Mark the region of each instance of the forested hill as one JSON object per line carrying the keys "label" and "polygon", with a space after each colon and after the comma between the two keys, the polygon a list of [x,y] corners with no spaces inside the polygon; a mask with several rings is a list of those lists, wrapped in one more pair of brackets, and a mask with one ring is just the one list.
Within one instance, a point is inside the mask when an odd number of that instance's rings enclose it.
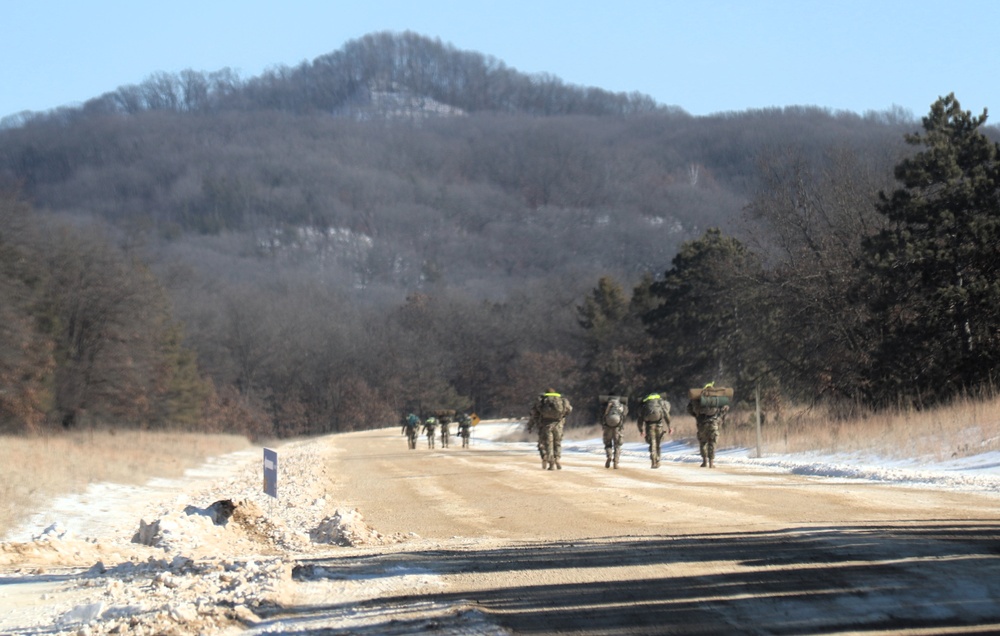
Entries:
{"label": "forested hill", "polygon": [[368,103],[373,93],[405,95],[449,106],[452,112],[477,113],[487,112],[545,116],[568,115],[632,115],[647,112],[683,112],[659,105],[650,97],[637,93],[614,93],[598,88],[568,86],[552,75],[526,75],[506,66],[502,61],[479,53],[458,50],[437,40],[409,33],[375,33],[347,43],[344,48],[293,68],[279,66],[257,77],[243,79],[229,69],[208,73],[185,71],[176,76],[163,73],[154,74],[141,85],[124,86],[86,102],[81,109],[62,110],[61,115],[94,114],[134,114],[149,110],[206,113],[233,110],[251,111],[272,110],[302,114],[316,112],[341,115],[359,103]]}
{"label": "forested hill", "polygon": [[367,36],[313,62],[242,80],[229,71],[152,76],[140,86],[126,86],[76,107],[24,118],[21,125],[0,130],[0,180],[21,185],[38,208],[103,217],[116,225],[175,239],[186,234],[252,233],[254,245],[326,249],[326,266],[362,285],[381,284],[411,288],[427,277],[454,283],[555,275],[581,270],[636,276],[665,266],[681,241],[699,235],[706,227],[731,225],[755,186],[757,163],[764,154],[788,151],[818,158],[836,146],[884,154],[915,124],[881,113],[866,117],[811,108],[757,111],[697,119],[645,97],[565,85],[551,76],[526,76],[478,53],[462,52],[422,36],[384,33]]}
{"label": "forested hill", "polygon": [[[0,404],[0,421],[24,421],[24,413],[67,422],[84,414],[176,422],[211,387],[214,418],[252,420],[257,430],[321,431],[375,424],[403,409],[445,404],[508,415],[544,382],[593,392],[603,380],[582,361],[595,350],[580,326],[596,324],[578,309],[602,276],[628,287],[661,277],[684,246],[714,228],[765,247],[773,260],[789,227],[761,212],[764,200],[798,201],[814,185],[839,206],[847,200],[871,213],[879,188],[891,188],[893,167],[907,151],[904,136],[921,126],[908,112],[842,113],[809,106],[694,117],[644,96],[569,85],[550,75],[525,75],[481,53],[462,51],[415,33],[376,33],[294,68],[280,67],[247,79],[231,71],[160,73],[73,107],[9,118],[0,127],[0,189],[13,192],[0,216],[18,227],[0,236],[17,282],[0,288],[24,338],[7,364],[42,369],[12,406]],[[633,370],[642,354],[606,340]],[[59,313],[88,306],[80,297],[94,301],[94,317]],[[637,391],[641,378],[667,378],[647,369],[628,380]],[[113,310],[101,304],[122,297]],[[153,334],[140,345],[128,339]]]}

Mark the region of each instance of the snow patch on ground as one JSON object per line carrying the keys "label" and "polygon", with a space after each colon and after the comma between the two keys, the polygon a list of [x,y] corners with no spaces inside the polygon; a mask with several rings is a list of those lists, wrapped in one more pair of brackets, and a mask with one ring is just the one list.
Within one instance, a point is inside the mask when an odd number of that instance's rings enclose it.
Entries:
{"label": "snow patch on ground", "polygon": [[[738,466],[756,469],[765,472],[796,474],[833,479],[861,480],[913,487],[917,486],[1000,495],[1000,452],[994,451],[963,458],[954,458],[942,461],[929,458],[894,460],[871,454],[841,454],[814,452],[785,455],[767,455],[758,458],[754,449],[730,448],[716,451],[716,465]],[[661,447],[661,462],[702,463],[697,445],[685,440],[667,440]],[[581,440],[563,440],[563,458],[595,456],[593,460],[602,463],[605,456],[601,437]],[[649,447],[643,442],[625,443],[622,448],[622,461],[639,461],[648,465]],[[497,439],[517,431],[519,423],[511,422],[502,434],[492,438]],[[527,448],[535,448],[534,442],[516,443]]]}

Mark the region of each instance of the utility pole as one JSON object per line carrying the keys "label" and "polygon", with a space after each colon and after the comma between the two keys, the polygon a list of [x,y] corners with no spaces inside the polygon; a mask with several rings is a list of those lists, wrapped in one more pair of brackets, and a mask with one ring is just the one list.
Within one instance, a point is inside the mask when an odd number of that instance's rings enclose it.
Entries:
{"label": "utility pole", "polygon": [[762,456],[761,449],[761,416],[760,407],[759,384],[759,379],[756,384],[755,391],[756,415],[756,443],[757,453],[756,457],[759,458]]}

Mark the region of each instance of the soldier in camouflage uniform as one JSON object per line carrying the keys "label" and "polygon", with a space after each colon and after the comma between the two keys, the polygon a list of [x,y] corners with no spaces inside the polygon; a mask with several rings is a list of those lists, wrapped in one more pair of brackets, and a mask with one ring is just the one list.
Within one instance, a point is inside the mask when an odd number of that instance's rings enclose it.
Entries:
{"label": "soldier in camouflage uniform", "polygon": [[462,440],[462,447],[465,448],[469,447],[469,443],[472,425],[472,418],[466,413],[462,413],[458,419],[458,433]]}
{"label": "soldier in camouflage uniform", "polygon": [[697,428],[697,436],[699,443],[701,456],[703,460],[701,467],[714,468],[715,450],[719,435],[719,430],[729,410],[729,406],[715,407],[706,407],[701,405],[700,401],[690,400],[687,407],[688,413],[696,418]]}
{"label": "soldier in camouflage uniform", "polygon": [[[562,396],[553,389],[549,389],[546,393],[539,395],[532,407],[527,428],[529,433],[537,427],[538,433],[538,448],[542,462],[542,468],[550,470],[557,469],[561,470],[561,445],[565,420],[572,408],[568,399]],[[546,406],[551,403],[558,406],[558,414],[549,410]]]}
{"label": "soldier in camouflage uniform", "polygon": [[452,417],[447,413],[442,413],[439,418],[438,421],[441,427],[441,444],[442,448],[448,448],[450,439],[450,425]]}
{"label": "soldier in camouflage uniform", "polygon": [[670,404],[658,394],[654,393],[644,398],[638,414],[637,423],[640,434],[644,435],[649,448],[651,463],[651,468],[655,469],[659,468],[660,460],[660,450],[665,427],[668,434],[673,434],[670,418]]}
{"label": "soldier in camouflage uniform", "polygon": [[402,433],[406,435],[409,449],[415,449],[420,425],[420,418],[411,412],[404,420],[402,429]]}
{"label": "soldier in camouflage uniform", "polygon": [[426,433],[428,441],[428,448],[434,449],[435,445],[435,435],[437,423],[437,418],[433,416],[428,416],[424,422],[424,426],[423,431]]}
{"label": "soldier in camouflage uniform", "polygon": [[602,413],[602,434],[606,457],[605,467],[609,469],[613,464],[614,469],[618,469],[622,442],[623,427],[628,410],[627,406],[618,396],[612,396],[608,401]]}

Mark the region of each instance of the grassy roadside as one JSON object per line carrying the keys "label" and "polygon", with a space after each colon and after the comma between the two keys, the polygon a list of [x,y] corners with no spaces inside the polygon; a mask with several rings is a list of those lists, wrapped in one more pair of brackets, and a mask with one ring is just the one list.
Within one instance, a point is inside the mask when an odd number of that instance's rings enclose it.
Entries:
{"label": "grassy roadside", "polygon": [[[1000,449],[1000,398],[988,399],[962,399],[948,406],[923,411],[899,410],[870,414],[854,419],[838,418],[821,409],[792,409],[779,421],[765,422],[761,428],[761,450],[764,455],[814,451],[833,453],[870,453],[887,458],[926,458],[939,461],[946,459],[963,457]],[[720,448],[757,448],[755,413],[733,413],[720,432]],[[675,404],[672,415],[673,439],[695,439],[696,433],[695,419]],[[600,425],[567,429],[564,435],[570,439],[580,440],[601,437]],[[631,419],[624,428],[625,443],[643,441]],[[523,440],[534,439],[531,435],[524,434]]]}
{"label": "grassy roadside", "polygon": [[[1000,398],[985,399],[960,399],[950,405],[928,410],[900,409],[869,414],[853,419],[837,418],[820,409],[791,411],[782,421],[761,426],[761,446],[763,454],[777,454],[813,451],[836,453],[870,453],[890,459],[923,458],[936,461],[964,457],[1000,449]],[[727,426],[723,433],[725,446],[756,447],[755,417],[751,412],[743,424]],[[694,418],[686,417],[690,424],[692,435],[694,431]]]}
{"label": "grassy roadside", "polygon": [[0,538],[28,514],[36,510],[49,498],[61,494],[83,492],[89,483],[104,482],[142,484],[154,477],[169,478],[182,476],[184,471],[202,464],[208,458],[251,447],[246,437],[233,435],[135,431],[110,431],[92,430],[31,437],[0,436]]}

